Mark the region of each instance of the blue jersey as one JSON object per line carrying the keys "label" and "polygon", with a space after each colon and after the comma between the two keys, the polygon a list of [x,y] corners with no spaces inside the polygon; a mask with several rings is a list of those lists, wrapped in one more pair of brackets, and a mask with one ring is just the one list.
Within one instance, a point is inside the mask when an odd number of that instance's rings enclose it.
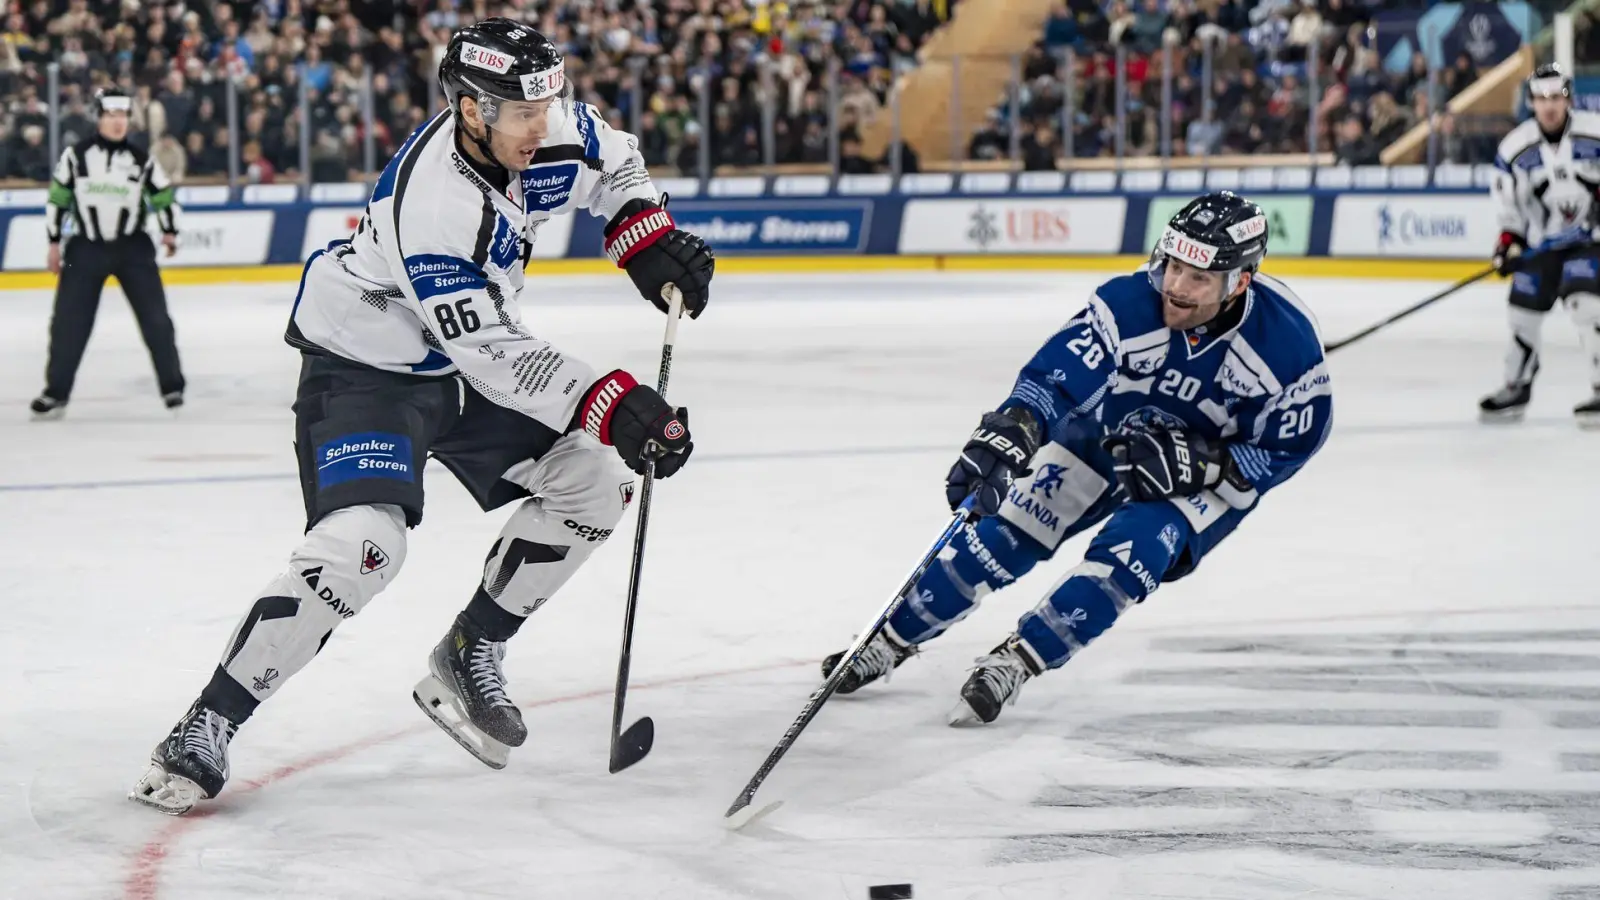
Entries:
{"label": "blue jersey", "polygon": [[1293,476],[1323,445],[1332,425],[1331,385],[1314,316],[1281,281],[1257,274],[1247,292],[1237,324],[1220,333],[1206,326],[1175,332],[1163,324],[1161,296],[1143,270],[1101,284],[1086,308],[1047,341],[1020,372],[1008,404],[1022,404],[1034,412],[1052,438],[1064,443],[1069,422],[1080,435],[1085,421],[1098,422],[1098,433],[1162,424],[1224,442],[1251,489],[1240,491],[1224,484],[1215,489],[1231,508],[1250,509],[1262,494]]}

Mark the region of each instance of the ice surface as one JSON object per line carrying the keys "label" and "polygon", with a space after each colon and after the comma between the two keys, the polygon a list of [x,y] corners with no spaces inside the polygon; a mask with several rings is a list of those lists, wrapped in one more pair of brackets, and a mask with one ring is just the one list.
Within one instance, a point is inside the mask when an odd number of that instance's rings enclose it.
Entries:
{"label": "ice surface", "polygon": [[[231,785],[208,814],[172,821],[124,800],[149,751],[205,682],[232,625],[281,564],[304,525],[290,451],[296,356],[279,339],[294,285],[178,288],[171,293],[192,401],[177,419],[162,410],[130,314],[110,291],[66,420],[29,423],[24,406],[41,384],[49,295],[0,295],[0,896],[23,898],[865,898],[868,884],[913,882],[919,900],[938,898],[1560,898],[1600,897],[1600,603],[1595,590],[1598,434],[1577,432],[1567,410],[1588,392],[1571,327],[1559,312],[1547,326],[1548,360],[1528,422],[1508,429],[1477,425],[1474,402],[1500,378],[1504,286],[1477,287],[1333,357],[1338,422],[1328,447],[1189,579],[1164,589],[1065,669],[1033,683],[993,729],[959,732],[942,724],[965,672],[1082,552],[1082,539],[937,642],[886,685],[829,704],[756,799],[787,804],[744,834],[723,831],[720,815],[817,683],[817,660],[847,643],[944,523],[941,476],[981,410],[1004,398],[1017,365],[1083,302],[1097,275],[895,275],[720,279],[712,310],[682,328],[670,396],[692,408],[696,459],[657,492],[628,712],[657,720],[654,754],[620,776],[605,773],[610,702],[632,530],[629,523],[512,644],[507,669],[533,735],[501,773],[475,762],[419,714],[409,696],[430,648],[468,597],[503,514],[481,515],[447,473],[429,468],[429,509],[399,579],[238,735]],[[597,364],[654,374],[662,320],[615,278],[537,282],[536,329]],[[1292,279],[1333,339],[1426,295],[1434,284]]]}

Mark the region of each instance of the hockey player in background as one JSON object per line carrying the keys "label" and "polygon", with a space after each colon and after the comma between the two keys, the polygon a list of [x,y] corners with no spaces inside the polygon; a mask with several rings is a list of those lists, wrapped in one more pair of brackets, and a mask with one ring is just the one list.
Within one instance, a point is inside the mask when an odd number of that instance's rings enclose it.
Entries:
{"label": "hockey player in background", "polygon": [[1600,427],[1600,247],[1596,246],[1600,211],[1600,114],[1572,109],[1572,79],[1556,65],[1540,66],[1525,84],[1525,95],[1535,115],[1512,130],[1498,148],[1492,194],[1497,206],[1501,231],[1492,259],[1497,272],[1513,277],[1508,306],[1511,337],[1505,364],[1505,386],[1479,402],[1484,421],[1520,421],[1530,400],[1532,384],[1539,370],[1543,319],[1559,299],[1564,301],[1574,321],[1588,365],[1591,396],[1573,410],[1581,427]]}
{"label": "hockey player in background", "polygon": [[[1331,389],[1314,317],[1285,285],[1258,272],[1268,241],[1267,220],[1260,207],[1227,191],[1198,198],[1170,219],[1144,270],[1103,283],[1084,309],[1047,341],[1022,370],[1007,400],[984,416],[947,477],[947,498],[954,509],[971,496],[979,518],[963,528],[903,599],[882,632],[869,643],[838,689],[846,694],[884,676],[972,611],[984,595],[1006,586],[1055,553],[1065,540],[1104,521],[1083,559],[994,651],[978,660],[950,720],[954,726],[993,722],[1026,681],[1064,663],[1160,586],[1186,576],[1254,509],[1262,495],[1295,475],[1328,438],[1332,417]],[[833,654],[822,662],[829,675],[844,654]]]}
{"label": "hockey player in background", "polygon": [[500,769],[528,732],[507,694],[502,666],[505,644],[611,534],[632,495],[632,475],[653,459],[657,476],[671,477],[693,450],[685,415],[625,371],[594,368],[540,339],[523,318],[524,264],[539,226],[580,206],[607,220],[606,251],[650,301],[666,309],[662,289],[675,284],[691,317],[706,306],[714,258],[701,239],[677,229],[658,199],[633,137],[608,129],[592,107],[572,101],[560,54],[547,38],[517,22],[497,17],[457,32],[448,45],[438,74],[449,108],[412,134],[382,171],[355,234],[308,259],[285,338],[304,354],[295,410],[297,449],[308,529],[284,571],[259,593],[232,634],[208,684],[152,755],[152,765],[131,794],[134,799],[174,815],[218,794],[229,776],[229,740],[253,712],[317,654],[339,623],[352,617],[398,576],[406,558],[406,530],[423,519],[423,466],[430,453],[456,476],[485,510],[521,501],[488,553],[480,582],[429,658],[414,697],[428,715],[481,761]]}

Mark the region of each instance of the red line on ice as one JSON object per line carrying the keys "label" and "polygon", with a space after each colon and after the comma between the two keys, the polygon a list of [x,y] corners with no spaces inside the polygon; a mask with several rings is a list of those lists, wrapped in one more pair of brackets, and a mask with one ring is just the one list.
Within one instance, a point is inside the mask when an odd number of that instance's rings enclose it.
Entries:
{"label": "red line on ice", "polygon": [[[176,842],[196,825],[213,815],[214,808],[203,806],[193,812],[171,819],[134,854],[129,872],[123,883],[123,897],[127,900],[154,900],[158,897],[163,864]],[[365,738],[300,759],[260,777],[228,786],[227,794],[234,797],[250,794],[308,770],[343,759],[357,752],[404,737],[432,732],[438,727],[425,720],[414,725]],[[806,664],[795,660],[778,663],[685,676],[630,685],[635,690],[673,686],[697,681],[772,670]],[[524,710],[611,695],[613,688],[605,688],[574,694],[531,701],[521,704]]]}

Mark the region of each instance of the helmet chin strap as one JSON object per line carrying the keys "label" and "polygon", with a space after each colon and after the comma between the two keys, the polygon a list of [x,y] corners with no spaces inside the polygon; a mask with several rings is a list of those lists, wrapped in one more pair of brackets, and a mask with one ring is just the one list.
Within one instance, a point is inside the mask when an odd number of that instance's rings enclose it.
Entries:
{"label": "helmet chin strap", "polygon": [[510,170],[499,161],[492,148],[488,139],[490,127],[486,121],[484,125],[484,136],[480,138],[469,129],[464,116],[460,109],[458,100],[455,115],[458,133],[466,136],[481,152],[489,164],[502,168],[510,175]]}

